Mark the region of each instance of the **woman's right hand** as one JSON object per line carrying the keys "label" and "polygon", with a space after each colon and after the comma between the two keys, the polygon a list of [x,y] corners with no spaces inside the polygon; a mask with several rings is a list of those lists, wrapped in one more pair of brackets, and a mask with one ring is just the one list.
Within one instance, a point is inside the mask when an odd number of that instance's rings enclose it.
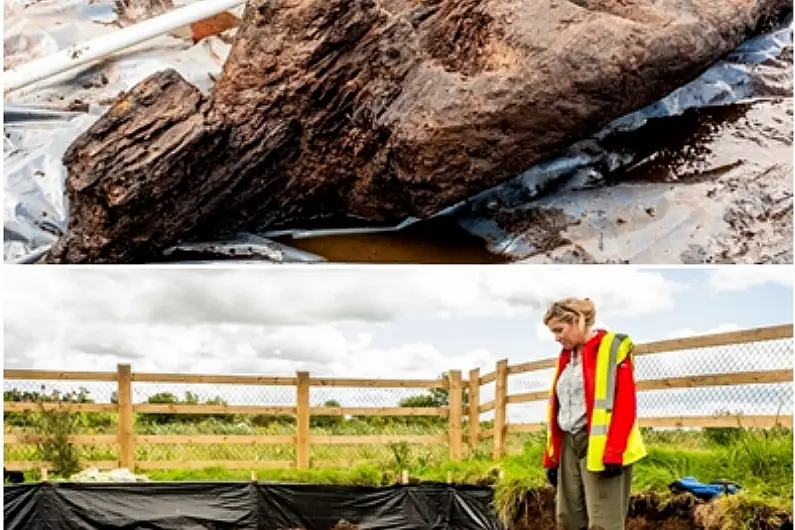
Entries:
{"label": "woman's right hand", "polygon": [[558,481],[558,469],[556,468],[547,468],[546,471],[547,478],[549,482],[553,487],[557,487]]}

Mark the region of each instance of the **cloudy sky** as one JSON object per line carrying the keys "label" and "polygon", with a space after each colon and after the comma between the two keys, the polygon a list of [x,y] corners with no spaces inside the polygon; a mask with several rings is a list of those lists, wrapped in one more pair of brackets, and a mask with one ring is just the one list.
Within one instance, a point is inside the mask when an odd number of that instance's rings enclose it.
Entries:
{"label": "cloudy sky", "polygon": [[[510,364],[555,356],[558,350],[541,321],[543,310],[554,299],[565,296],[589,296],[598,306],[597,324],[631,334],[636,342],[792,322],[792,277],[790,267],[733,266],[716,269],[639,270],[626,267],[558,267],[540,266],[322,268],[314,266],[253,268],[132,268],[6,267],[4,291],[4,368],[113,371],[119,362],[131,363],[134,371],[292,375],[298,370],[309,370],[313,376],[432,378],[449,369],[493,371],[496,361],[507,357]],[[714,351],[708,366],[691,356],[662,356],[639,369],[640,377],[792,366],[792,350],[780,345],[756,350]],[[232,401],[292,401],[291,389],[281,387],[265,395],[262,389],[235,390]],[[548,372],[511,378],[511,393],[546,388]],[[343,394],[313,393],[313,401],[335,397],[350,402],[352,390]],[[385,395],[364,396],[360,390],[357,404],[379,404]],[[141,401],[152,389],[136,385],[135,398]],[[206,392],[222,393],[216,386]],[[173,384],[168,390],[183,392]]]}

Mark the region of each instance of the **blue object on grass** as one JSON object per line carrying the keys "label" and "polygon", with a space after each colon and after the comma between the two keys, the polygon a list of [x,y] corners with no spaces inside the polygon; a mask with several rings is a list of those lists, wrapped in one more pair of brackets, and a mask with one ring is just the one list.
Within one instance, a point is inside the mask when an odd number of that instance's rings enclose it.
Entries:
{"label": "blue object on grass", "polygon": [[734,482],[725,480],[717,480],[707,484],[702,483],[693,477],[689,476],[677,480],[670,484],[669,488],[672,492],[677,493],[687,492],[692,494],[698,498],[705,501],[710,501],[722,495],[730,495],[735,493],[742,488],[740,485]]}

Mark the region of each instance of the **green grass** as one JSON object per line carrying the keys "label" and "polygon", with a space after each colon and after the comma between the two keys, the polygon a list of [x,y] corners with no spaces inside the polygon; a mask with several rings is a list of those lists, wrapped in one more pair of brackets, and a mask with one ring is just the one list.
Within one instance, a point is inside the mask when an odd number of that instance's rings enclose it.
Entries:
{"label": "green grass", "polygon": [[[455,483],[494,484],[497,503],[501,509],[510,511],[529,490],[545,485],[545,476],[541,467],[544,435],[537,433],[508,436],[507,456],[495,463],[490,458],[490,441],[483,442],[473,451],[466,449],[465,459],[459,462],[448,461],[446,445],[424,446],[405,444],[350,446],[312,446],[311,462],[318,467],[306,470],[288,469],[254,469],[230,470],[221,468],[157,471],[145,473],[153,480],[248,480],[253,470],[259,480],[329,484],[383,485],[398,482],[402,470],[407,469],[412,480],[445,482],[450,474]],[[677,478],[691,475],[702,481],[729,479],[739,482],[744,488],[744,498],[792,511],[793,487],[793,437],[790,429],[755,430],[711,429],[703,431],[645,431],[645,439],[650,455],[636,466],[633,482],[634,492],[667,492],[668,484]],[[294,462],[295,448],[287,445],[218,445],[188,444],[183,446],[139,445],[136,449],[137,460],[276,460]],[[138,432],[153,434],[293,434],[294,428],[288,424],[257,428],[245,425],[230,425],[209,421],[196,425],[166,425],[141,427]],[[312,429],[313,434],[439,434],[445,432],[444,426],[403,426],[387,428],[364,425],[345,425],[340,428]],[[80,446],[81,460],[113,460],[119,458],[116,446]],[[5,460],[37,460],[36,447],[31,445],[5,445],[4,453]],[[347,461],[351,463],[343,468],[321,468],[323,460]],[[5,432],[20,432],[7,427]]]}
{"label": "green grass", "polygon": [[[707,433],[678,431],[658,432],[646,432],[645,437],[649,455],[637,465],[633,474],[633,493],[657,493],[668,498],[668,485],[679,477],[692,476],[703,482],[721,479],[733,480],[743,485],[743,493],[727,504],[727,509],[741,518],[744,511],[755,510],[762,505],[792,514],[793,494],[793,444],[792,431],[788,429],[760,430],[731,430],[731,435],[720,443],[715,442]],[[501,463],[504,469],[504,479],[495,485],[496,503],[503,513],[510,514],[529,490],[544,484],[545,480],[539,465],[543,448],[540,439],[527,441],[521,454],[507,456]]]}
{"label": "green grass", "polygon": [[[256,460],[292,463],[297,458],[294,444],[196,444],[137,444],[136,449],[136,461],[228,461],[233,460],[252,461]],[[245,423],[230,423],[212,419],[196,424],[184,424],[148,425],[137,421],[135,433],[147,435],[256,435],[267,436],[296,434],[294,425],[272,424],[262,428]],[[392,445],[357,445],[353,446],[329,445],[316,445],[311,447],[311,460],[316,461],[345,461],[351,464],[362,461],[381,462],[392,459],[403,462],[407,457],[405,444]],[[443,424],[396,425],[378,426],[356,421],[350,421],[328,428],[311,428],[311,435],[442,435],[447,433],[447,426]],[[411,458],[419,465],[441,464],[449,453],[445,445],[431,445],[423,447],[415,446],[410,448]],[[87,461],[119,460],[119,447],[115,444],[79,445],[81,459]],[[17,444],[4,446],[4,459],[10,461],[37,460],[35,444]],[[74,434],[116,434],[114,425],[101,428],[82,428]],[[19,434],[34,434],[34,430],[6,427],[5,432]]]}

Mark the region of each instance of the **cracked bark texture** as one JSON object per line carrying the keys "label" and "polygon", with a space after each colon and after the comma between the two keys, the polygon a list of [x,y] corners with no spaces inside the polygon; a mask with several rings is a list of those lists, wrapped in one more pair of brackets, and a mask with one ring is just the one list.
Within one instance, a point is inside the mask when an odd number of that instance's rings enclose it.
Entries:
{"label": "cracked bark texture", "polygon": [[334,0],[249,0],[232,50],[211,96],[206,98],[173,70],[157,73],[139,83],[70,146],[63,159],[68,170],[69,230],[43,260],[50,263],[113,263],[149,261],[180,239],[225,231],[307,225],[319,219],[352,216],[375,222],[399,222],[408,216],[425,217],[510,178],[617,117],[649,104],[697,76],[717,59],[792,6],[788,0]]}

